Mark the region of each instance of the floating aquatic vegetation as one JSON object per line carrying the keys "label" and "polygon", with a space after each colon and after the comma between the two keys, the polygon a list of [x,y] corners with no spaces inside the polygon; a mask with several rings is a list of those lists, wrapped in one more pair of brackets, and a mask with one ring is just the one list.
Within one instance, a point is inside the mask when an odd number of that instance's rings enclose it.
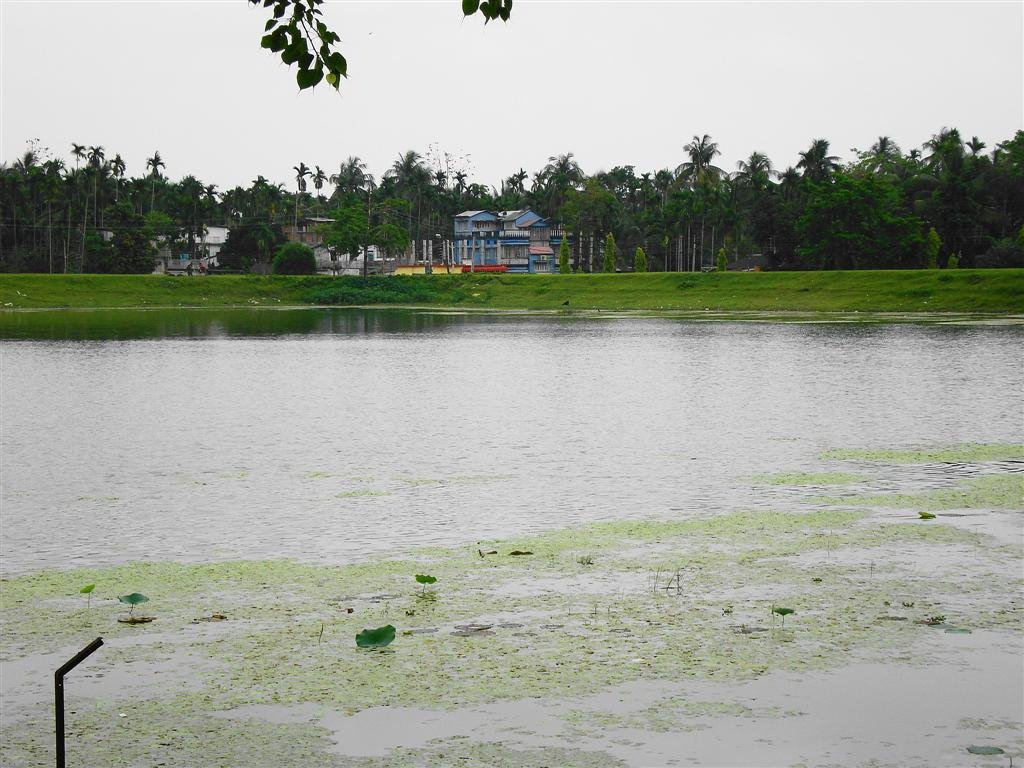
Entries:
{"label": "floating aquatic vegetation", "polygon": [[396,630],[394,626],[389,624],[375,629],[366,629],[356,634],[355,639],[357,647],[362,648],[379,648],[389,645],[395,638],[396,634]]}
{"label": "floating aquatic vegetation", "polygon": [[933,513],[925,511],[919,511],[918,515],[920,519],[924,520],[928,520],[935,519],[936,515]]}
{"label": "floating aquatic vegetation", "polygon": [[[836,505],[863,506],[916,509],[920,511],[927,509],[989,509],[994,508],[1017,509],[1024,508],[1024,476],[1020,472],[988,475],[972,479],[959,487],[939,489],[911,494],[896,493],[872,495],[855,495],[839,497],[818,497],[810,500],[815,503]],[[935,513],[923,512],[922,519],[932,519]]]}
{"label": "floating aquatic vegetation", "polygon": [[912,464],[942,462],[976,462],[1014,460],[1024,459],[1024,444],[963,444],[939,448],[914,450],[874,449],[832,449],[821,454],[822,459],[859,460],[902,464]]}
{"label": "floating aquatic vegetation", "polygon": [[87,595],[87,608],[91,607],[91,594],[94,590],[96,586],[95,582],[80,587],[79,593]]}

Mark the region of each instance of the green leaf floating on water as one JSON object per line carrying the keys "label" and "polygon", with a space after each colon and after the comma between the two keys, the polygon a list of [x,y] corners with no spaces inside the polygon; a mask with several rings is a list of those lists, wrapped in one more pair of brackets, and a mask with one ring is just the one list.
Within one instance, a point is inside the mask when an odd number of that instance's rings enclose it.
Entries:
{"label": "green leaf floating on water", "polygon": [[356,635],[356,643],[359,648],[368,648],[383,647],[388,645],[395,639],[396,633],[395,627],[391,625],[387,625],[376,629],[366,629]]}
{"label": "green leaf floating on water", "polygon": [[967,751],[972,754],[989,756],[1005,754],[1004,750],[1002,748],[990,746],[972,746],[967,747]]}
{"label": "green leaf floating on water", "polygon": [[420,584],[426,585],[433,584],[437,581],[436,577],[430,575],[419,574],[415,575],[415,580]]}
{"label": "green leaf floating on water", "polygon": [[772,612],[776,614],[784,617],[792,614],[796,612],[792,609],[783,607],[773,607]]}
{"label": "green leaf floating on water", "polygon": [[920,519],[924,520],[928,520],[935,519],[936,515],[934,513],[923,511],[918,512]]}
{"label": "green leaf floating on water", "polygon": [[149,598],[143,594],[139,593],[132,593],[127,595],[119,596],[118,599],[121,602],[132,606],[149,601]]}
{"label": "green leaf floating on water", "polygon": [[81,587],[80,592],[82,594],[90,594],[95,588],[97,584],[89,584]]}

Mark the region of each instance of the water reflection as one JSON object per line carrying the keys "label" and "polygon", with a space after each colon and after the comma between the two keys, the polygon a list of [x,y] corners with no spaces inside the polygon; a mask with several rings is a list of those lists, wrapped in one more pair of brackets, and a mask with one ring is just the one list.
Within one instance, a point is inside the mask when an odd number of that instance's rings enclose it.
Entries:
{"label": "water reflection", "polygon": [[511,317],[499,315],[471,317],[460,313],[395,309],[303,308],[272,309],[266,308],[219,308],[215,309],[178,309],[72,310],[16,312],[0,312],[0,340],[121,340],[187,337],[202,338],[233,336],[259,337],[321,334],[403,333],[438,330],[473,322],[504,322]]}

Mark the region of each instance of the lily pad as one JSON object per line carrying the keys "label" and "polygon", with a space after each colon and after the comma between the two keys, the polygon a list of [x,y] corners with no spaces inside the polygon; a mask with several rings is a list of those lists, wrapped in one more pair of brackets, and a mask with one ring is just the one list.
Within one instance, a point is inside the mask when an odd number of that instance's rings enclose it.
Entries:
{"label": "lily pad", "polygon": [[420,574],[415,575],[415,581],[420,584],[425,585],[434,584],[437,580],[435,576]]}
{"label": "lily pad", "polygon": [[918,513],[920,519],[924,520],[928,520],[935,519],[936,515],[933,513],[925,511],[921,511]]}
{"label": "lily pad", "polygon": [[532,555],[535,554],[531,551],[516,550],[512,550],[509,554],[512,556],[517,556]]}
{"label": "lily pad", "polygon": [[119,596],[118,600],[123,603],[133,606],[149,601],[149,598],[143,594],[139,593],[132,593],[127,595]]}
{"label": "lily pad", "polygon": [[81,587],[80,592],[82,594],[90,594],[95,588],[97,584],[89,584]]}
{"label": "lily pad", "polygon": [[396,630],[394,626],[389,624],[379,628],[373,629],[365,629],[355,636],[357,646],[361,648],[368,648],[383,647],[389,645],[395,638],[396,634]]}
{"label": "lily pad", "polygon": [[972,754],[978,755],[991,756],[1005,754],[1004,750],[1002,748],[990,746],[967,746],[967,751]]}

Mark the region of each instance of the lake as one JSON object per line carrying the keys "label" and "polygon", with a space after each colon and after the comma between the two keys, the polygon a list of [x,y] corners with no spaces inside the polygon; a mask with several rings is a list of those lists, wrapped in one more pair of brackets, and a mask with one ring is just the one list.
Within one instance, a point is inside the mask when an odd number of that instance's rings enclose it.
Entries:
{"label": "lake", "polygon": [[[916,447],[972,442],[1021,442],[1022,328],[994,326],[702,323],[652,318],[535,317],[406,311],[305,309],[16,313],[4,317],[2,354],[3,574],[157,559],[189,562],[287,557],[309,562],[344,563],[418,546],[466,543],[605,519],[663,517],[785,505],[794,498],[791,488],[752,486],[750,476],[780,471],[827,472],[821,452],[834,447]],[[904,477],[909,488],[928,482],[927,472]]]}
{"label": "lake", "polygon": [[[414,310],[257,309],[0,313],[3,475],[0,703],[5,714],[0,764],[35,768],[53,764],[52,670],[98,635],[105,644],[68,678],[69,763],[87,765],[296,765],[338,768],[446,765],[614,768],[678,765],[1003,765],[981,753],[1024,756],[1024,623],[1021,619],[1024,329],[1018,325],[713,322],[618,315],[473,314]],[[356,634],[380,627],[395,639],[383,649],[358,648]],[[137,591],[149,599],[128,611],[120,597]]]}

